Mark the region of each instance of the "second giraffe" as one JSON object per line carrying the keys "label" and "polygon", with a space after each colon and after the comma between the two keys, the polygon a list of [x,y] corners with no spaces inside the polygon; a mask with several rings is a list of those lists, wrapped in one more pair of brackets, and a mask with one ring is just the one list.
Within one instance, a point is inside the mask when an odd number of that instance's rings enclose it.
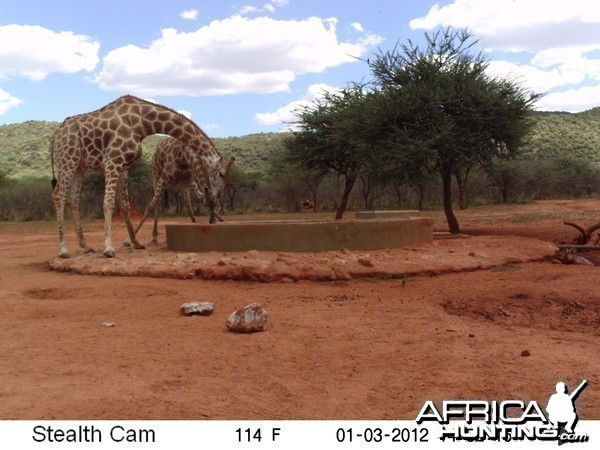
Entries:
{"label": "second giraffe", "polygon": [[[184,203],[192,222],[196,222],[193,211],[190,196],[190,190],[206,205],[207,195],[199,188],[206,185],[205,174],[200,165],[201,161],[195,158],[193,149],[177,139],[168,137],[160,141],[153,156],[153,184],[154,194],[152,199],[145,211],[143,218],[135,230],[136,235],[149,215],[154,213],[154,224],[152,238],[152,244],[158,244],[158,202],[162,193],[170,186],[179,186],[182,191]],[[235,159],[231,158],[223,164],[221,156],[218,164],[213,164],[208,167],[208,176],[213,181],[211,185],[213,193],[216,199],[223,192],[229,175],[230,169]],[[213,207],[210,211],[209,223],[215,223],[216,219],[223,220]]]}

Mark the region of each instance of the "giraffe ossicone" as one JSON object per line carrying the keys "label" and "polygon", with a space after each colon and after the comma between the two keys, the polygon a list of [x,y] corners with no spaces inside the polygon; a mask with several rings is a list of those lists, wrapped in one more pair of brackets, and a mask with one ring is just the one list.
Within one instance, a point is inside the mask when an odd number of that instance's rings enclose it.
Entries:
{"label": "giraffe ossicone", "polygon": [[86,252],[94,251],[85,241],[80,219],[79,202],[83,178],[88,169],[103,170],[105,179],[105,188],[103,205],[104,217],[104,255],[108,257],[116,256],[111,236],[112,217],[117,193],[131,242],[136,248],[145,248],[136,238],[130,215],[127,172],[130,166],[142,156],[142,140],[149,135],[162,134],[172,136],[190,147],[198,159],[203,162],[202,167],[205,176],[209,198],[207,202],[212,215],[216,206],[212,192],[212,184],[218,182],[209,176],[208,164],[221,157],[210,138],[191,120],[167,107],[127,95],[116,100],[95,111],[68,117],[59,127],[52,138],[50,147],[54,190],[52,194],[57,216],[59,257],[69,257],[64,235],[64,207],[68,204],[74,220],[79,244]]}

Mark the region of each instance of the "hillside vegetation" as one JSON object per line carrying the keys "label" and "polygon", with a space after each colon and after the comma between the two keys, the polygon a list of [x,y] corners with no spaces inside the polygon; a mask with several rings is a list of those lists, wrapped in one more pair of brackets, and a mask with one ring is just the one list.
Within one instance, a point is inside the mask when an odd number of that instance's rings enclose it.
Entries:
{"label": "hillside vegetation", "polygon": [[533,130],[528,147],[524,148],[525,152],[546,159],[556,157],[562,157],[583,159],[596,163],[600,163],[600,106],[583,112],[574,114],[561,112],[535,112],[536,125]]}
{"label": "hillside vegetation", "polygon": [[[56,122],[34,121],[28,121],[23,123],[0,126],[0,170],[11,177],[18,178],[33,176],[51,176],[49,145],[53,134],[60,124]],[[285,134],[279,133],[262,133],[238,137],[218,138],[213,139],[218,150],[226,156],[236,156],[237,166],[253,172],[264,172],[271,160],[282,152]],[[152,154],[161,136],[150,136],[143,141],[144,153]]]}
{"label": "hillside vegetation", "polygon": [[[464,206],[491,203],[521,202],[536,199],[588,196],[600,193],[600,107],[580,113],[534,112],[535,126],[519,160],[502,162],[492,174],[477,168],[470,174]],[[286,133],[260,133],[237,137],[214,138],[215,145],[225,157],[235,156],[233,172],[222,200],[225,209],[232,212],[275,211],[298,211],[303,200],[312,199],[320,211],[333,211],[337,206],[336,199],[341,188],[340,179],[333,174],[319,179],[286,166],[282,156],[286,154],[285,143]],[[29,121],[24,123],[0,126],[0,220],[24,220],[51,219],[54,213],[51,200],[49,142],[59,123]],[[440,207],[441,187],[435,179],[424,180],[417,186],[401,180],[390,180],[373,184],[371,179],[361,179],[350,200],[349,209],[430,209]],[[152,196],[150,160],[160,136],[151,136],[144,140],[144,158],[134,165],[130,174],[130,192],[132,200],[141,211]],[[89,217],[102,217],[103,178],[99,172],[91,171],[86,178],[81,201],[81,213]],[[182,214],[182,204],[177,188],[169,191],[169,203],[163,206],[170,214]]]}
{"label": "hillside vegetation", "polygon": [[[535,126],[528,145],[523,149],[525,154],[540,159],[551,159],[561,157],[574,158],[600,164],[600,107],[579,113],[551,112],[535,112]],[[40,121],[28,121],[23,123],[0,126],[0,170],[12,177],[37,176],[50,176],[49,142],[59,123]],[[236,166],[243,171],[265,173],[273,159],[282,154],[284,148],[283,143],[286,133],[258,133],[238,137],[218,138],[213,139],[220,152],[227,156],[236,156]],[[151,154],[160,138],[155,135],[144,140],[144,152]]]}
{"label": "hillside vegetation", "polygon": [[[536,123],[528,145],[523,149],[524,153],[542,159],[563,157],[580,159],[600,164],[600,108],[596,108],[576,114],[561,112],[535,112]],[[49,122],[29,121],[17,124],[0,126],[0,170],[12,177],[37,176],[51,176],[49,149],[50,140],[59,123]],[[227,156],[236,156],[236,166],[244,171],[265,173],[273,160],[284,151],[285,133],[259,133],[244,136],[212,139],[220,152]],[[144,140],[144,152],[152,154],[160,137],[152,136]]]}

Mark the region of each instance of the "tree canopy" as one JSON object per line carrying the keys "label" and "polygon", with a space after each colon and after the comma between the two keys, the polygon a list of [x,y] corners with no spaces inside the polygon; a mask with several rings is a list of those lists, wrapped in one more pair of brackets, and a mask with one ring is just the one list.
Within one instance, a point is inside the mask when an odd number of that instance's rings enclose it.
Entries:
{"label": "tree canopy", "polygon": [[[383,180],[392,177],[419,179],[426,173],[437,173],[441,178],[444,196],[444,207],[450,231],[454,233],[461,231],[453,212],[451,185],[453,175],[461,174],[474,165],[492,168],[496,159],[513,157],[523,143],[531,127],[530,113],[538,95],[525,91],[515,80],[491,77],[486,71],[489,63],[481,53],[473,54],[476,42],[469,31],[446,28],[427,35],[424,49],[410,42],[367,60],[374,78],[371,86],[355,85],[338,93],[326,95],[323,100],[303,109],[299,114],[300,131],[287,143],[295,161],[313,169],[316,165],[345,174],[347,187],[358,174],[375,172]],[[339,219],[343,211],[336,214]]]}
{"label": "tree canopy", "polygon": [[358,83],[334,93],[325,92],[323,99],[298,111],[300,129],[286,143],[289,153],[289,158],[292,163],[300,165],[317,175],[329,172],[334,172],[344,178],[344,189],[339,203],[336,209],[336,219],[341,219],[347,204],[349,195],[359,175],[372,170],[375,153],[370,143],[364,139],[361,129],[364,104],[368,95]]}

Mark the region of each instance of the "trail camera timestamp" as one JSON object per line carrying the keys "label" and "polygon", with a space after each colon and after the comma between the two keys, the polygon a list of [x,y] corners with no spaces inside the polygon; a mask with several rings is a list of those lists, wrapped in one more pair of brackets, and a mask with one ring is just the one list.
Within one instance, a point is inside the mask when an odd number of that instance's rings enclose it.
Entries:
{"label": "trail camera timestamp", "polygon": [[386,430],[381,428],[366,428],[362,429],[348,428],[338,428],[336,432],[336,438],[339,443],[347,442],[396,442],[400,443],[415,442],[428,442],[428,429],[424,428],[405,428],[397,427],[390,430]]}

